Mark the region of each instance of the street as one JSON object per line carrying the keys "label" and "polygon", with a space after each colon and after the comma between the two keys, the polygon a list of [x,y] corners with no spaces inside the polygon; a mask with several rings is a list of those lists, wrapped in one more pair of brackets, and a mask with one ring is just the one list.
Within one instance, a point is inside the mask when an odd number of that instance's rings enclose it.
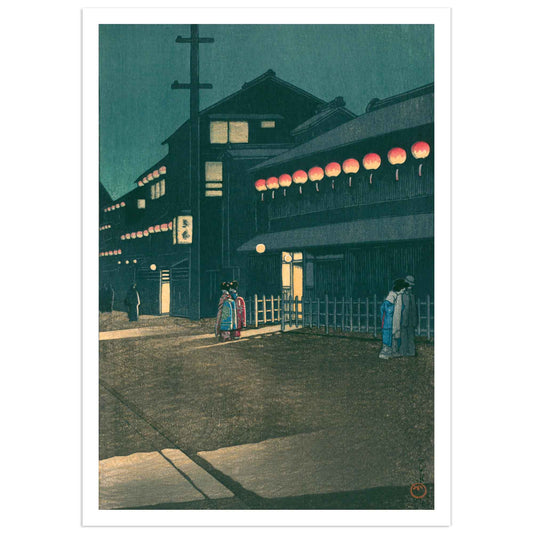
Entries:
{"label": "street", "polygon": [[[433,345],[417,338],[417,357],[383,361],[378,358],[381,340],[362,334],[323,335],[323,330],[301,329],[283,333],[270,330],[248,330],[242,340],[220,344],[214,340],[212,320],[192,321],[170,317],[142,317],[138,323],[127,323],[124,313],[101,314],[100,371],[100,508],[239,508],[423,509],[433,508]],[[421,497],[409,490],[413,483],[423,482],[428,492]]]}

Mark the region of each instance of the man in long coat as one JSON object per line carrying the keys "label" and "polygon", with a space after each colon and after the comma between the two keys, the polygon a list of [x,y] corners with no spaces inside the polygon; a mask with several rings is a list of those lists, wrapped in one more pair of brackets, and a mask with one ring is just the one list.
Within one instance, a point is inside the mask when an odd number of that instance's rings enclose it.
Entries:
{"label": "man in long coat", "polygon": [[407,275],[405,280],[408,285],[401,297],[402,303],[402,309],[400,327],[400,337],[399,356],[415,356],[415,329],[418,324],[418,313],[415,296],[413,292],[413,288],[415,284],[415,278],[411,275]]}

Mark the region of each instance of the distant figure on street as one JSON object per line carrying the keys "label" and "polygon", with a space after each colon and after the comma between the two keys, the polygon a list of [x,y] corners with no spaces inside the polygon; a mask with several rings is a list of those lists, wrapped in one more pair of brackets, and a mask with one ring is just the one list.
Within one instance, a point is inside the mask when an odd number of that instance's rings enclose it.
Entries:
{"label": "distant figure on street", "polygon": [[223,342],[231,339],[231,331],[236,329],[237,325],[236,316],[236,311],[235,302],[230,294],[230,283],[226,282],[222,282],[220,287],[222,292],[219,302],[215,327],[215,334],[218,339]]}
{"label": "distant figure on street", "polygon": [[408,284],[402,279],[398,279],[393,282],[393,287],[382,304],[380,310],[381,317],[382,337],[383,342],[379,357],[383,359],[387,359],[398,356],[399,339],[400,335],[401,307],[401,295],[405,290]]}
{"label": "distant figure on street", "polygon": [[139,313],[140,297],[136,287],[136,283],[133,283],[128,291],[126,295],[125,302],[127,309],[129,321],[137,321],[138,319]]}
{"label": "distant figure on street", "polygon": [[415,296],[413,292],[413,288],[415,284],[415,278],[411,275],[405,276],[406,288],[401,297],[402,305],[400,327],[400,335],[399,356],[415,356],[415,329],[418,324],[418,313]]}
{"label": "distant figure on street", "polygon": [[114,300],[114,291],[110,283],[106,283],[101,290],[99,295],[100,301],[100,312],[112,312],[113,308]]}
{"label": "distant figure on street", "polygon": [[238,289],[239,285],[238,281],[235,280],[230,283],[230,294],[232,298],[235,302],[236,314],[236,329],[231,331],[231,339],[239,339],[241,336],[241,330],[246,327],[246,307],[244,299],[238,295]]}
{"label": "distant figure on street", "polygon": [[110,283],[106,283],[105,287],[106,293],[106,311],[112,313],[114,304],[114,291]]}

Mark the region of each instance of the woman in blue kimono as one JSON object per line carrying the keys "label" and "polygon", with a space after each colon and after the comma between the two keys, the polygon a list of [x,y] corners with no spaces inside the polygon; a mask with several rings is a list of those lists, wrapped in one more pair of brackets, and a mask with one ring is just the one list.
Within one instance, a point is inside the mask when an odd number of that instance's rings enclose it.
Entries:
{"label": "woman in blue kimono", "polygon": [[385,300],[382,304],[380,310],[382,326],[382,334],[383,344],[378,358],[387,359],[398,356],[399,340],[398,336],[400,329],[399,317],[401,317],[401,310],[397,307],[402,305],[401,300],[398,296],[405,290],[407,283],[402,279],[396,279],[393,285],[393,289],[389,293]]}
{"label": "woman in blue kimono", "polygon": [[221,285],[222,294],[219,301],[217,316],[215,327],[215,336],[221,341],[226,341],[231,339],[231,331],[236,329],[237,325],[235,302],[229,293],[230,285],[228,282],[223,282]]}

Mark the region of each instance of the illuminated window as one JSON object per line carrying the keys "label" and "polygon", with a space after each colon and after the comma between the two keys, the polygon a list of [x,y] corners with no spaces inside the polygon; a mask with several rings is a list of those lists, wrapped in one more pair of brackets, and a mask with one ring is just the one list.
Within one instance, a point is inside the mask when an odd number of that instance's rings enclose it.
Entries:
{"label": "illuminated window", "polygon": [[211,144],[241,143],[249,143],[249,135],[248,122],[244,121],[212,121],[210,124],[210,140]]}
{"label": "illuminated window", "polygon": [[230,143],[248,143],[248,122],[243,121],[241,122],[229,122],[229,137]]}
{"label": "illuminated window", "polygon": [[275,121],[261,121],[261,128],[275,128],[276,126],[276,125]]}
{"label": "illuminated window", "polygon": [[228,123],[224,121],[212,121],[210,124],[210,142],[213,144],[226,144],[228,141]]}
{"label": "illuminated window", "polygon": [[145,209],[146,205],[146,200],[144,199],[138,199],[137,202],[137,208],[140,209]]}
{"label": "illuminated window", "polygon": [[166,191],[165,180],[163,179],[156,183],[151,186],[151,199],[157,199],[164,195]]}
{"label": "illuminated window", "polygon": [[[209,161],[205,163],[205,197],[211,197],[222,196],[223,178],[223,171],[222,162],[209,162]],[[219,190],[212,190],[217,189]]]}

